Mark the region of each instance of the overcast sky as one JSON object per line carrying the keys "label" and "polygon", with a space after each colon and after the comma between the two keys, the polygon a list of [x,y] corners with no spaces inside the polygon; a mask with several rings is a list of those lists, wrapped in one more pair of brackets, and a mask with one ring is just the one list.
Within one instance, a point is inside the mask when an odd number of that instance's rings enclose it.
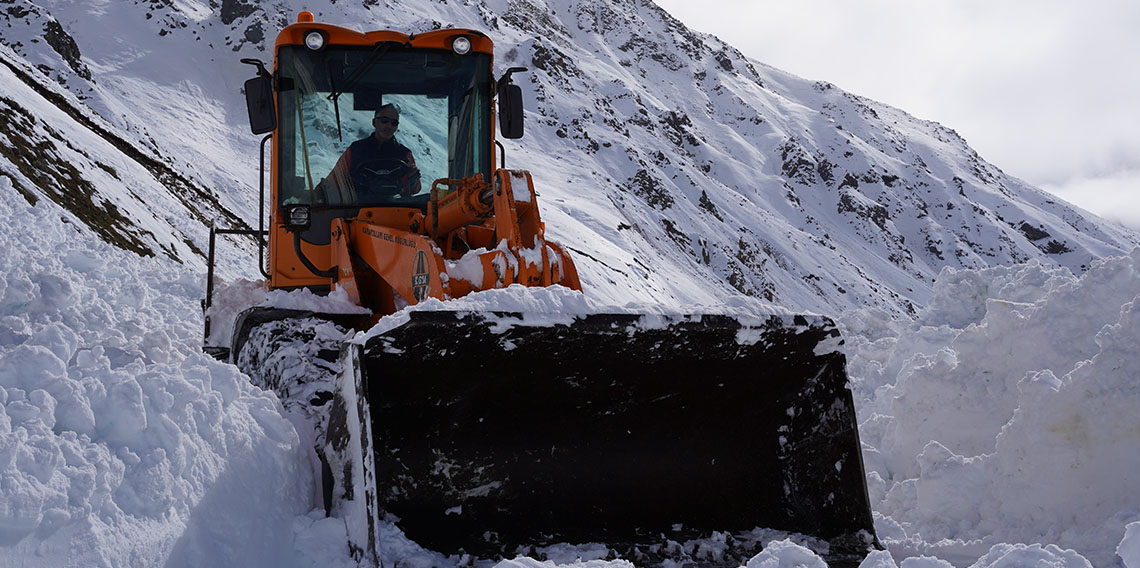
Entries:
{"label": "overcast sky", "polygon": [[685,0],[654,0],[692,29],[714,34],[752,58],[808,79],[829,81],[846,90],[898,107],[917,117],[936,121],[957,131],[983,158],[1011,174],[1102,216],[1140,229],[1140,0]]}

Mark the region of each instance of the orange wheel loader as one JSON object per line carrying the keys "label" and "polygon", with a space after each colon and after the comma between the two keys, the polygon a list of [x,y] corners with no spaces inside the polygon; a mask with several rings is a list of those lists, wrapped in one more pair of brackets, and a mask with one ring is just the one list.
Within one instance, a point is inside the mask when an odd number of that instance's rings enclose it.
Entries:
{"label": "orange wheel loader", "polygon": [[[766,528],[804,533],[830,542],[829,558],[858,561],[876,546],[854,413],[839,333],[827,317],[803,315],[675,315],[645,326],[639,314],[601,313],[566,318],[561,324],[526,325],[527,314],[449,310],[447,301],[478,291],[517,285],[582,289],[573,260],[564,248],[545,238],[532,176],[527,171],[507,170],[499,137],[518,139],[523,133],[523,101],[512,68],[493,78],[493,41],[478,30],[443,29],[412,35],[387,30],[363,33],[315,21],[306,11],[277,36],[272,69],[253,59],[258,74],[244,85],[252,129],[269,148],[269,225],[257,231],[268,257],[262,268],[268,289],[341,294],[363,308],[359,313],[335,313],[260,305],[239,314],[227,345],[205,345],[215,356],[233,361],[259,385],[273,390],[312,425],[328,513],[345,519],[353,556],[371,566],[385,560],[378,529],[391,521],[409,538],[434,551],[492,557],[557,543],[604,543],[633,561],[685,561],[671,544],[717,535],[735,538]],[[345,162],[362,167],[371,159],[350,145],[381,135],[382,125],[412,158],[386,164],[372,159],[366,176],[346,171]],[[718,562],[738,566],[759,544]],[[205,305],[213,304],[213,244]],[[405,309],[432,299],[442,300],[439,310]]]}

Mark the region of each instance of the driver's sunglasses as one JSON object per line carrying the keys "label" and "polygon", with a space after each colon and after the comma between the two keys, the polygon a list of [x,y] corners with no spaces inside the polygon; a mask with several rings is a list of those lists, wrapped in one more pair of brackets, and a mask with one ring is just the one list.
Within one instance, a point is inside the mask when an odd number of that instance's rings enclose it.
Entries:
{"label": "driver's sunglasses", "polygon": [[399,118],[391,118],[382,116],[377,118],[381,124],[387,124],[391,123],[394,126],[398,126]]}

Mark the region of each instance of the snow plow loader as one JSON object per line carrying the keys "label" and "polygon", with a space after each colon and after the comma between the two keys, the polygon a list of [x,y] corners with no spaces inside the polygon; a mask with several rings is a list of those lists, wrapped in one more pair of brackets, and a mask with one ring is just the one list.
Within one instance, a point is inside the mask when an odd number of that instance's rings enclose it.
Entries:
{"label": "snow plow loader", "polygon": [[[409,36],[392,30],[362,33],[314,21],[304,12],[278,35],[272,69],[253,59],[258,74],[244,85],[252,129],[270,149],[269,169],[262,167],[262,205],[268,176],[269,223],[252,234],[261,241],[268,290],[297,291],[328,304],[261,303],[238,313],[223,343],[214,343],[213,232],[206,299],[207,351],[240,366],[256,384],[276,391],[287,408],[311,427],[328,514],[346,520],[351,554],[367,566],[385,562],[380,528],[393,525],[421,547],[489,559],[561,543],[602,543],[630,560],[737,564],[761,545],[747,540],[760,528],[802,533],[829,543],[828,557],[861,560],[875,543],[853,406],[837,329],[826,317],[776,313],[751,315],[606,313],[556,314],[449,308],[475,292],[504,288],[582,294],[576,267],[566,248],[546,239],[531,174],[505,168],[504,147],[494,139],[522,137],[522,93],[511,77],[526,70],[514,67],[493,79],[492,40],[474,29],[443,29]],[[682,544],[704,538],[727,540],[740,551],[703,560]],[[324,309],[336,301],[353,309]]]}

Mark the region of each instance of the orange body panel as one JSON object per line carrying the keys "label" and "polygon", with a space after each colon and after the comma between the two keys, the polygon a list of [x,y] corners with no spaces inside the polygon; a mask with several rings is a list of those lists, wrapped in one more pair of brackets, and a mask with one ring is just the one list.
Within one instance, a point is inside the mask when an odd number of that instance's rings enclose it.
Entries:
{"label": "orange body panel", "polygon": [[[271,277],[269,283],[270,289],[312,286],[330,286],[333,282],[329,279],[312,274],[297,257],[293,249],[293,236],[285,228],[281,220],[282,211],[278,208],[274,208],[270,218],[269,253],[269,273]],[[410,208],[377,208],[361,208],[358,218],[369,223],[406,230],[415,233],[419,232],[424,223],[424,216],[419,210]],[[302,241],[302,251],[318,269],[326,269],[333,266],[333,253],[331,245],[316,245]]]}
{"label": "orange body panel", "polygon": [[451,41],[455,36],[466,35],[471,41],[473,52],[493,54],[493,41],[478,30],[462,29],[442,29],[411,35],[389,30],[362,32],[329,24],[313,22],[298,22],[284,28],[279,34],[275,43],[275,49],[288,45],[304,45],[304,37],[308,32],[316,30],[325,34],[327,44],[358,46],[372,46],[381,42],[396,42],[416,48],[433,49],[451,49]]}
{"label": "orange body panel", "polygon": [[383,288],[400,297],[402,304],[414,304],[432,297],[444,300],[450,296],[444,261],[433,242],[424,236],[366,222],[339,219],[334,221],[334,259],[338,267],[337,287],[345,289],[358,304],[365,305],[380,313],[389,313],[393,310],[383,304],[383,294],[376,294]]}
{"label": "orange body panel", "polygon": [[[345,290],[353,300],[379,314],[391,313],[397,304],[415,304],[428,298],[448,299],[462,296],[473,291],[505,287],[517,283],[530,286],[546,286],[558,284],[580,291],[580,285],[574,263],[559,245],[545,241],[529,173],[520,171],[496,170],[495,216],[489,215],[490,207],[482,203],[479,216],[467,219],[468,226],[441,234],[435,238],[427,234],[383,224],[385,220],[407,221],[405,214],[381,215],[384,210],[367,210],[355,218],[333,220],[330,264],[338,269],[334,286]],[[430,229],[439,218],[457,218],[462,212],[475,210],[469,203],[471,196],[477,197],[485,186],[471,184],[450,195],[451,199],[429,208],[427,219],[421,219],[413,215],[414,225]],[[439,241],[459,232],[478,233],[489,230],[499,239],[497,248],[444,252]],[[464,263],[462,270],[449,271],[449,261],[454,266]],[[521,202],[515,195],[525,196]]]}

